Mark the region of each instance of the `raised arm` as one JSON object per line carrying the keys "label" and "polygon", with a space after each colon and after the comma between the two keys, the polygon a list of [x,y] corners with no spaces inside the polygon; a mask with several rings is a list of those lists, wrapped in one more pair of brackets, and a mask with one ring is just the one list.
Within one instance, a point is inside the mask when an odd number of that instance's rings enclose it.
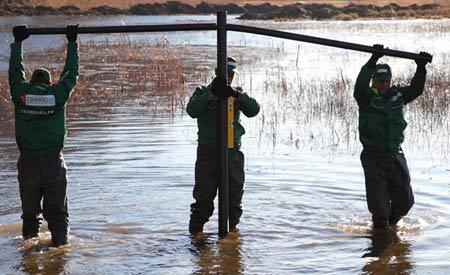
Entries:
{"label": "raised arm", "polygon": [[77,37],[78,29],[78,25],[67,25],[67,31],[66,35],[68,40],[67,50],[67,54],[64,68],[61,74],[59,81],[55,86],[55,95],[58,99],[58,102],[64,104],[66,103],[76,84],[79,73],[79,64],[78,45],[76,41]]}
{"label": "raised arm", "polygon": [[29,37],[28,31],[26,26],[17,26],[13,28],[13,34],[16,41],[10,45],[11,49],[11,52],[9,64],[9,80],[10,90],[11,96],[14,102],[16,101],[16,94],[21,86],[28,85],[26,81],[22,53],[22,41]]}
{"label": "raised arm", "polygon": [[[424,89],[426,77],[426,66],[427,62],[425,61],[419,60],[415,60],[417,67],[415,74],[411,81],[409,86],[403,88],[403,96],[406,102],[407,103],[411,102],[422,94]],[[428,55],[429,57],[429,54],[425,52],[422,52],[419,54],[424,55]]]}
{"label": "raised arm", "polygon": [[[360,107],[368,105],[373,95],[372,91],[370,87],[370,82],[373,74],[375,70],[378,59],[382,57],[382,54],[374,53],[365,65],[361,69],[356,81],[353,95],[357,102]],[[379,49],[383,49],[383,45],[374,45],[374,48]]]}

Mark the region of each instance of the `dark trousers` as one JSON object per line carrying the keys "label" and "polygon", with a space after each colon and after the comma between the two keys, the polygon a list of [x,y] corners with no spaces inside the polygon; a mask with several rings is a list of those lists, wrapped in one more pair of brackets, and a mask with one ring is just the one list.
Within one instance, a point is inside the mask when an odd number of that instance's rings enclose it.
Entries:
{"label": "dark trousers", "polygon": [[[208,221],[214,210],[214,204],[213,202],[217,192],[219,183],[219,174],[218,159],[216,151],[207,148],[199,144],[197,151],[197,158],[195,166],[195,184],[193,192],[195,203],[191,204],[191,212],[189,230],[193,233],[203,230],[203,225]],[[244,171],[244,154],[237,149],[229,149],[228,154],[229,164],[229,222],[230,228],[234,228],[239,222],[242,212],[242,201],[244,182],[245,178]]]}
{"label": "dark trousers", "polygon": [[[37,236],[39,229],[41,218],[40,219],[41,212],[48,223],[49,230],[52,234],[52,239],[56,235],[63,236],[67,235],[68,223],[68,213],[66,193],[67,182],[66,173],[66,167],[62,153],[57,152],[49,153],[35,154],[21,153],[18,163],[18,176],[22,206],[23,232],[24,239]],[[41,201],[43,198],[43,206],[41,209]]]}
{"label": "dark trousers", "polygon": [[404,216],[405,216],[414,204],[414,198],[410,182],[410,176],[406,160],[403,154],[386,154],[365,150],[361,152],[361,160],[365,176],[366,194],[369,211],[372,213],[372,217],[375,227],[381,227],[389,225],[394,225]]}

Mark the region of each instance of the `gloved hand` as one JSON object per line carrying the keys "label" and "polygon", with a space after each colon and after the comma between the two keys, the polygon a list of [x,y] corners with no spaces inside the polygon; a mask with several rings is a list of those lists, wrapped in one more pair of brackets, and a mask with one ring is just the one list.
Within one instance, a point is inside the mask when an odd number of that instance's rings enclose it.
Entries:
{"label": "gloved hand", "polygon": [[79,25],[77,24],[75,25],[67,25],[66,34],[66,35],[68,42],[75,42],[77,40],[78,28]]}
{"label": "gloved hand", "polygon": [[221,90],[223,89],[223,83],[225,83],[225,81],[220,79],[219,77],[215,77],[212,81],[210,85],[211,91],[212,94],[216,97],[217,97],[221,94],[222,94]]}
{"label": "gloved hand", "polygon": [[211,93],[216,97],[224,98],[233,97],[238,98],[240,94],[234,89],[230,86],[225,86],[222,84],[226,82],[224,81],[220,81],[219,77],[215,77],[211,83],[210,88],[211,86]]}
{"label": "gloved hand", "polygon": [[[378,52],[374,52],[368,62],[370,64],[374,66],[375,66],[377,62],[383,55],[382,53]],[[373,47],[376,50],[383,50],[384,48],[384,46],[380,44],[374,44]]]}
{"label": "gloved hand", "polygon": [[424,60],[427,59],[431,60],[432,57],[429,53],[425,52],[420,52],[419,54],[425,58],[426,59],[415,59],[415,61],[418,67],[425,67],[428,62],[428,61]]}
{"label": "gloved hand", "polygon": [[239,99],[239,92],[238,92],[230,86],[226,86],[224,90],[223,96],[225,97],[223,98],[233,97],[237,99],[238,97]]}
{"label": "gloved hand", "polygon": [[[380,52],[375,52],[372,54],[372,58],[376,59],[377,60],[385,55]],[[376,50],[380,51],[384,49],[384,46],[380,44],[375,44],[374,43],[373,48]]]}
{"label": "gloved hand", "polygon": [[215,77],[212,81],[210,85],[210,89],[212,94],[217,97],[217,96],[219,93],[218,88],[218,84],[219,82],[218,77]]}
{"label": "gloved hand", "polygon": [[15,42],[21,42],[28,38],[30,36],[28,32],[27,26],[25,25],[21,25],[19,26],[15,26],[13,29],[13,35],[15,39]]}

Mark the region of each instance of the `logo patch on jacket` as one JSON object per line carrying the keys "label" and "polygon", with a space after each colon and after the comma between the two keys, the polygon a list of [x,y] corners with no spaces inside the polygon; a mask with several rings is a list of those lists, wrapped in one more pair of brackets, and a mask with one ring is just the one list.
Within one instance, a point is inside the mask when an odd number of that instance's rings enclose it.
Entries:
{"label": "logo patch on jacket", "polygon": [[55,99],[54,95],[26,95],[25,98],[25,105],[28,106],[35,106],[46,107],[55,106]]}
{"label": "logo patch on jacket", "polygon": [[399,92],[397,92],[391,99],[391,100],[389,101],[394,102],[403,95]]}

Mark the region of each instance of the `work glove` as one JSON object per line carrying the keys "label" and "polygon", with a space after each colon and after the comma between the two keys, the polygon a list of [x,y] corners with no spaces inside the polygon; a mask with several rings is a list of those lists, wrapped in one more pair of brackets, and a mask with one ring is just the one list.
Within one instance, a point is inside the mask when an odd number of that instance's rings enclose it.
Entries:
{"label": "work glove", "polygon": [[[415,59],[415,61],[418,67],[425,67],[426,65],[429,61],[422,59]],[[431,60],[432,56],[429,53],[425,52],[421,52],[418,54],[422,56],[426,59],[427,59]]]}
{"label": "work glove", "polygon": [[26,25],[22,25],[18,26],[15,26],[13,29],[13,35],[15,39],[15,42],[21,42],[28,38],[30,36]]}
{"label": "work glove", "polygon": [[221,90],[222,90],[224,86],[223,83],[226,82],[222,80],[218,77],[215,77],[212,81],[210,85],[211,92],[215,97],[219,97],[220,94],[222,94]]}
{"label": "work glove", "polygon": [[[370,65],[375,66],[377,62],[383,55],[382,53],[378,52],[374,52],[368,62]],[[376,50],[383,50],[384,48],[384,46],[380,44],[374,44],[373,47]]]}
{"label": "work glove", "polygon": [[77,24],[75,25],[67,25],[66,34],[66,35],[68,42],[75,42],[77,40],[78,28],[79,25]]}
{"label": "work glove", "polygon": [[224,98],[233,97],[237,99],[239,98],[240,94],[239,92],[234,89],[230,86],[226,86],[224,90],[224,94],[223,92]]}
{"label": "work glove", "polygon": [[226,85],[226,86],[223,85],[224,81],[220,81],[220,79],[221,78],[215,77],[211,83],[210,87],[211,89],[211,93],[216,97],[225,98],[225,99],[229,97],[239,98],[239,92],[238,92],[230,86]]}

